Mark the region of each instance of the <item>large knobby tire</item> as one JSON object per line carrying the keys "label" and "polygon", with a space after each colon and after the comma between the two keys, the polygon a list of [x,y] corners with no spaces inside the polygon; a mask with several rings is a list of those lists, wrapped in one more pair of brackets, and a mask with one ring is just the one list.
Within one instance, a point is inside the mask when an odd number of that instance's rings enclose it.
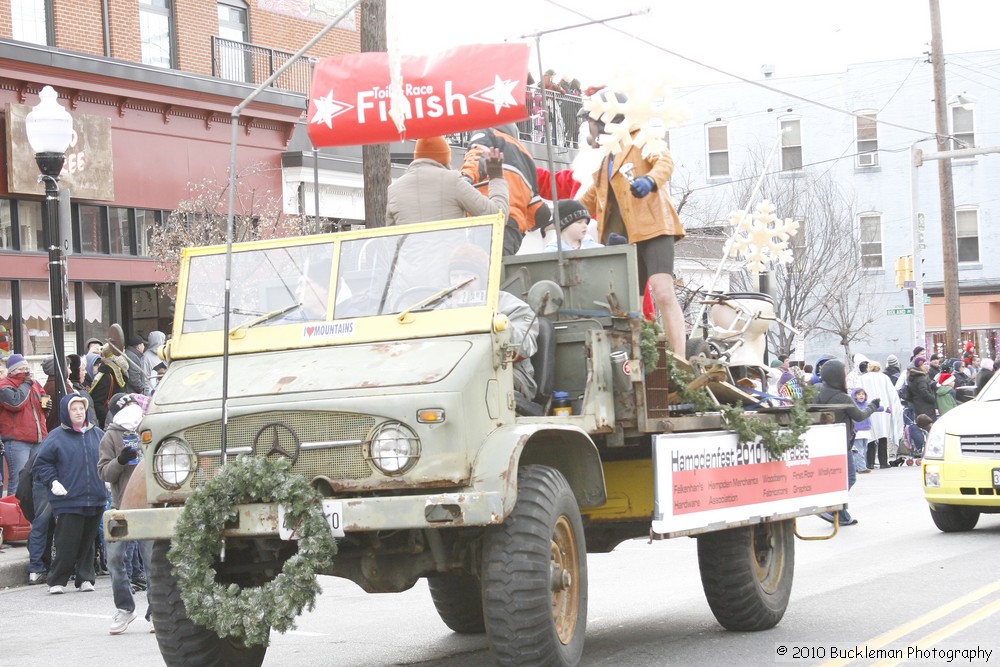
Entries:
{"label": "large knobby tire", "polygon": [[703,534],[698,537],[698,556],[703,589],[711,609],[720,624],[730,631],[758,631],[772,628],[780,621],[787,607],[793,582],[794,562],[794,544],[793,521],[785,520]]}
{"label": "large knobby tire", "polygon": [[149,573],[151,580],[149,599],[157,641],[165,664],[169,667],[258,667],[262,664],[267,648],[263,646],[248,647],[230,638],[220,638],[215,632],[194,623],[187,615],[186,609],[180,595],[177,579],[171,572],[171,563],[166,559],[171,543],[165,539],[154,543]]}
{"label": "large knobby tire", "polygon": [[519,470],[517,501],[513,510],[501,526],[491,529],[484,540],[482,578],[484,612],[487,636],[498,664],[522,667],[544,665],[577,666],[582,654],[585,636],[588,592],[585,539],[579,508],[572,490],[562,473],[550,467],[530,465]]}
{"label": "large knobby tire", "polygon": [[465,573],[442,573],[428,576],[427,580],[432,600],[441,619],[452,631],[462,634],[480,634],[485,632],[485,623],[483,613],[481,581],[476,577]]}
{"label": "large knobby tire", "polygon": [[965,508],[940,506],[936,509],[931,509],[930,512],[933,522],[940,531],[948,533],[953,532],[964,532],[973,530],[978,522],[980,515],[978,511]]}

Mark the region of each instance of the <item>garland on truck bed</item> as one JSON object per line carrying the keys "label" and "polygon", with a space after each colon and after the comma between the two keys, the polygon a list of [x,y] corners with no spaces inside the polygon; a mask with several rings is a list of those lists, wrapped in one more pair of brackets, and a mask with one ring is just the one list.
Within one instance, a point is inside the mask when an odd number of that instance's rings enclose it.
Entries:
{"label": "garland on truck bed", "polygon": [[705,388],[700,388],[693,391],[687,388],[694,376],[669,361],[667,365],[672,387],[676,388],[681,403],[692,404],[696,412],[720,412],[724,426],[737,434],[738,440],[741,444],[754,442],[759,438],[766,451],[774,458],[779,458],[786,452],[799,444],[801,437],[813,422],[808,412],[808,406],[815,393],[814,388],[808,384],[803,387],[803,395],[792,399],[792,403],[789,413],[789,422],[787,426],[779,424],[775,421],[747,418],[743,406],[717,405],[713,402]]}
{"label": "garland on truck bed", "polygon": [[[193,621],[225,637],[241,638],[246,645],[267,645],[270,628],[283,633],[295,627],[295,619],[306,606],[312,611],[320,589],[315,572],[329,567],[338,548],[322,511],[321,496],[301,477],[291,473],[291,464],[286,459],[270,460],[263,457],[241,456],[224,465],[212,479],[188,498],[176,526],[172,549],[168,553],[188,615]],[[244,588],[234,583],[227,586],[216,582],[215,563],[224,544],[222,533],[226,522],[236,518],[235,505],[251,503],[278,503],[286,508],[285,524],[294,530],[298,551],[284,563],[281,573],[261,586]]]}

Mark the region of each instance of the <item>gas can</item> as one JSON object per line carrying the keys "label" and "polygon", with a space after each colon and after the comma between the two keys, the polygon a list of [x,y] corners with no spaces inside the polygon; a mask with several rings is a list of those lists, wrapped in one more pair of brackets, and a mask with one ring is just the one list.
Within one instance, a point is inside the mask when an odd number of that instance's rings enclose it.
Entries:
{"label": "gas can", "polygon": [[552,397],[551,414],[555,416],[570,416],[573,414],[568,392],[562,391],[554,391]]}

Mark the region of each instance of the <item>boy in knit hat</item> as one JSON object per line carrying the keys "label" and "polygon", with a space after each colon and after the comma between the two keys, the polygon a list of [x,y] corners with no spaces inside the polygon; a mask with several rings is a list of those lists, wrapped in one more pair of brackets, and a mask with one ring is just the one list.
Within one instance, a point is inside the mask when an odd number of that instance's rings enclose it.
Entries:
{"label": "boy in knit hat", "polygon": [[[136,467],[139,451],[137,443],[126,442],[126,435],[134,435],[143,417],[143,411],[132,394],[117,393],[109,403],[109,413],[110,422],[100,442],[97,469],[102,479],[111,485],[112,499],[112,508],[120,508],[123,493]],[[108,542],[108,568],[111,574],[113,595],[116,611],[113,616],[109,632],[113,635],[122,634],[136,617],[132,583],[128,574],[126,562],[132,542]],[[142,541],[137,544],[143,560],[147,563],[151,562],[151,541]],[[149,619],[148,609],[145,616]]]}
{"label": "boy in knit hat", "polygon": [[588,226],[591,220],[590,214],[580,202],[573,200],[559,202],[559,229],[558,236],[547,242],[544,249],[548,251],[557,251],[557,241],[561,246],[562,251],[602,247],[603,245],[593,240],[588,234]]}

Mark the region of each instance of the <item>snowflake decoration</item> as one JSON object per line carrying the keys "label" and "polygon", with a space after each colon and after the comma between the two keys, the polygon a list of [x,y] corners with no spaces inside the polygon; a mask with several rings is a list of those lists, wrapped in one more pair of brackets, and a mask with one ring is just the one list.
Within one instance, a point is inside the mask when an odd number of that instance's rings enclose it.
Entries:
{"label": "snowflake decoration", "polygon": [[[633,146],[640,147],[644,158],[667,149],[665,138],[668,129],[682,124],[690,117],[674,97],[669,84],[663,81],[651,81],[623,80],[617,84],[606,88],[584,101],[584,108],[590,112],[591,118],[598,119],[605,123],[605,133],[597,139],[606,154],[617,154]],[[616,91],[628,97],[626,102],[619,101],[615,95]],[[622,115],[625,121],[618,123],[612,122],[617,115]],[[639,131],[633,136],[634,129]]]}
{"label": "snowflake decoration", "polygon": [[797,233],[799,226],[798,222],[790,218],[782,220],[774,215],[775,207],[769,200],[763,200],[756,207],[755,212],[751,215],[741,211],[734,211],[729,215],[730,222],[734,227],[734,234],[727,243],[727,252],[730,256],[741,257],[746,260],[746,267],[756,274],[764,270],[771,264],[789,264],[793,259],[793,254],[788,242],[789,238]]}

